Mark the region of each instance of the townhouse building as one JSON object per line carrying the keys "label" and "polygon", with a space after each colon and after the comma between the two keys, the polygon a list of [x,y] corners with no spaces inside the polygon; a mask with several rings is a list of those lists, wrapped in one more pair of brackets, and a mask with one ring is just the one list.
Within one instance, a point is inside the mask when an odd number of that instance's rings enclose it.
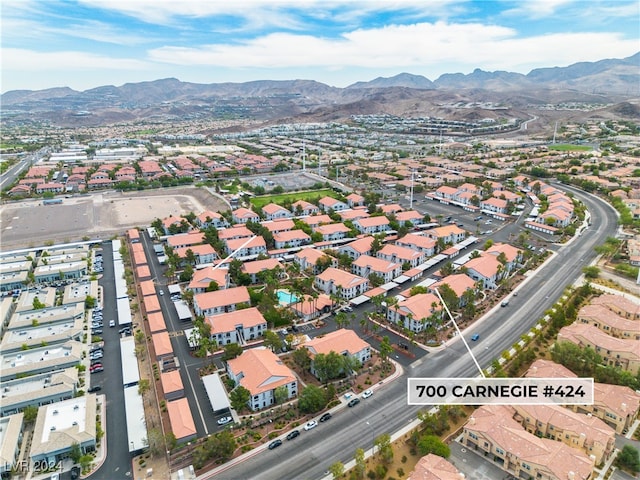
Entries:
{"label": "townhouse building", "polygon": [[640,320],[640,304],[634,302],[620,295],[604,294],[592,299],[590,303],[593,305],[602,305],[618,315],[633,320]]}
{"label": "townhouse building", "polygon": [[338,212],[350,208],[347,204],[334,198],[326,196],[326,197],[321,198],[318,202],[319,207],[323,212],[327,213],[330,211]]}
{"label": "townhouse building", "polygon": [[369,288],[369,283],[367,279],[333,267],[330,267],[315,277],[314,284],[318,289],[323,291],[326,295],[332,295],[342,299],[348,300],[356,297],[366,292]]}
{"label": "townhouse building", "polygon": [[236,343],[240,345],[244,345],[248,342],[255,340],[263,336],[268,327],[267,322],[256,307],[249,308],[213,316],[205,317],[205,322],[211,326],[210,333],[211,339],[216,341],[218,346],[223,346],[232,343]]}
{"label": "townhouse building", "polygon": [[313,229],[321,225],[333,223],[333,221],[329,215],[325,214],[318,214],[306,217],[301,217],[299,220],[303,222]]}
{"label": "townhouse building", "polygon": [[480,207],[483,212],[504,214],[508,213],[508,201],[495,197],[491,197],[487,199],[480,202]]}
{"label": "townhouse building", "polygon": [[346,197],[347,203],[350,208],[353,208],[358,206],[362,206],[365,204],[365,200],[363,196],[360,195],[355,193],[352,193]]}
{"label": "townhouse building", "polygon": [[463,241],[466,237],[466,231],[455,225],[448,225],[439,227],[424,231],[424,235],[436,241],[441,240],[445,244],[449,244],[454,245]]}
{"label": "townhouse building", "polygon": [[260,222],[260,216],[255,212],[244,207],[240,207],[232,212],[232,219],[235,223],[239,223],[243,224],[249,222],[249,221],[254,222]]}
{"label": "townhouse building", "polygon": [[381,233],[385,232],[390,229],[389,222],[388,218],[384,216],[373,216],[366,218],[360,218],[353,221],[353,225],[360,233],[365,234],[372,234]]}
{"label": "townhouse building", "polygon": [[279,205],[274,203],[270,203],[261,208],[264,216],[266,220],[274,220],[281,219],[290,218],[294,215],[290,211],[283,207]]}
{"label": "townhouse building", "polygon": [[395,216],[396,221],[398,222],[400,226],[409,225],[409,224],[414,225],[422,224],[424,216],[420,213],[414,210],[407,210],[409,211],[398,212]]}
{"label": "townhouse building", "polygon": [[228,223],[224,217],[220,214],[213,211],[208,210],[201,213],[196,217],[195,222],[197,226],[201,229],[205,229],[211,227],[218,229],[228,227]]}
{"label": "townhouse building", "polygon": [[603,305],[593,304],[583,306],[578,312],[577,317],[577,322],[594,326],[604,332],[614,337],[625,339],[631,339],[640,340],[640,321],[628,319],[615,313]]}
{"label": "townhouse building", "polygon": [[227,253],[230,254],[237,251],[236,256],[237,258],[257,256],[261,254],[267,254],[266,242],[262,236],[255,236],[250,240],[246,238],[242,238],[226,241]]}
{"label": "townhouse building", "polygon": [[499,281],[502,277],[504,267],[502,265],[498,260],[496,256],[483,253],[479,257],[473,258],[466,262],[464,266],[467,270],[467,275],[477,282],[481,282],[484,289],[496,289]]}
{"label": "townhouse building", "polygon": [[245,351],[238,357],[227,362],[226,371],[235,384],[245,387],[251,394],[248,404],[251,410],[255,411],[272,406],[275,402],[275,389],[281,386],[286,387],[288,399],[295,397],[298,391],[296,378],[294,374],[276,354],[265,348],[253,348]]}
{"label": "townhouse building", "polygon": [[193,245],[195,246],[177,248],[174,253],[181,259],[183,264],[188,263],[189,256],[193,255],[195,260],[195,264],[199,265],[212,263],[219,258],[217,253],[211,245],[207,244],[201,245]]}
{"label": "townhouse building", "polygon": [[[314,359],[316,355],[321,354],[326,355],[333,351],[342,356],[348,357],[357,360],[362,365],[367,361],[371,359],[371,346],[363,340],[352,330],[342,328],[337,330],[315,338],[299,346],[298,348],[307,347],[311,360],[311,373],[318,378],[318,373],[314,367]],[[352,372],[345,372],[348,374]]]}
{"label": "townhouse building", "polygon": [[599,464],[609,459],[615,448],[615,430],[598,418],[578,413],[558,405],[514,405],[515,414],[514,419],[524,427],[528,432],[540,437],[562,442],[570,447],[579,449],[589,456],[594,455],[595,463]]}
{"label": "townhouse building", "polygon": [[268,259],[249,261],[251,262],[244,262],[240,270],[251,278],[251,282],[255,284],[260,282],[260,272],[272,271],[277,279],[281,275],[283,268],[282,264],[278,258],[268,258]]}
{"label": "townhouse building", "polygon": [[311,237],[307,234],[301,230],[293,230],[287,231],[278,232],[273,235],[274,239],[275,249],[299,247],[311,243]]}
{"label": "townhouse building", "polygon": [[364,255],[360,255],[357,259],[353,261],[351,268],[353,273],[361,277],[368,278],[372,273],[383,279],[386,284],[402,274],[402,264],[393,262],[380,258]]}
{"label": "townhouse building", "polygon": [[[326,262],[332,258],[320,251],[313,248],[304,248],[294,254],[293,261],[299,265],[301,271],[305,271],[309,270],[314,275],[320,274],[322,270],[318,263]],[[333,261],[329,264],[332,265]]]}
{"label": "townhouse building", "polygon": [[436,254],[436,241],[429,237],[413,233],[408,233],[407,235],[395,241],[395,245],[412,249],[424,253],[426,257],[430,257]]}
{"label": "townhouse building", "polygon": [[446,285],[454,291],[458,298],[458,306],[462,307],[466,305],[467,301],[464,294],[468,291],[475,291],[476,285],[475,281],[467,275],[462,273],[460,274],[455,274],[449,275],[436,282],[428,287],[428,292],[433,293],[436,288],[440,288],[444,285]]}
{"label": "townhouse building", "polygon": [[211,316],[234,311],[242,304],[250,305],[250,300],[249,293],[246,287],[242,286],[221,290],[201,293],[194,295],[194,310],[197,315]]}
{"label": "townhouse building", "polygon": [[261,225],[274,234],[276,233],[290,231],[295,228],[295,223],[290,219],[278,219],[280,220],[269,221],[265,221],[261,222]]}
{"label": "townhouse building", "polygon": [[313,228],[314,232],[321,233],[323,241],[331,241],[340,240],[346,238],[351,231],[349,228],[342,223],[333,223],[335,224],[321,225]]}
{"label": "townhouse building", "polygon": [[356,259],[362,255],[371,255],[371,249],[374,239],[370,236],[366,236],[355,240],[339,247],[338,250],[339,253],[348,255],[351,259]]}
{"label": "townhouse building", "polygon": [[303,200],[299,200],[291,204],[291,212],[296,216],[309,216],[319,214],[320,210],[317,206]]}
{"label": "townhouse building", "polygon": [[412,268],[417,266],[425,261],[425,253],[406,247],[390,244],[385,244],[382,249],[375,254],[378,258],[404,265],[408,265]]}
{"label": "townhouse building", "polygon": [[368,218],[371,216],[366,209],[361,208],[355,209],[343,210],[337,213],[340,217],[342,221],[354,221],[359,219]]}
{"label": "townhouse building", "polygon": [[617,338],[607,334],[594,326],[580,323],[573,323],[573,324],[562,328],[559,332],[557,338],[557,342],[568,341],[582,347],[591,347],[602,357],[603,363],[620,368],[629,372],[634,375],[637,375],[640,369],[640,340]]}
{"label": "townhouse building", "polygon": [[581,451],[557,441],[538,437],[526,431],[513,417],[513,407],[498,405],[485,405],[475,410],[463,429],[462,442],[466,447],[473,450],[486,457],[510,475],[519,478],[537,478],[549,480],[592,480],[594,460]]}
{"label": "townhouse building", "polygon": [[203,293],[212,286],[212,282],[216,284],[218,289],[225,289],[230,287],[230,278],[228,270],[229,269],[223,268],[206,267],[204,268],[195,270],[194,274],[187,288],[189,290],[193,291],[194,294]]}
{"label": "townhouse building", "polygon": [[409,475],[407,480],[462,480],[464,476],[455,466],[444,458],[434,454],[429,453],[418,461],[413,470]]}
{"label": "townhouse building", "polygon": [[414,295],[400,302],[396,305],[392,305],[387,308],[387,320],[395,323],[409,330],[417,333],[431,327],[437,327],[442,316],[442,307],[438,298],[434,295],[429,293]]}
{"label": "townhouse building", "polygon": [[166,240],[168,246],[174,249],[186,248],[202,244],[204,241],[204,233],[197,231],[192,232],[184,233],[169,236]]}
{"label": "townhouse building", "polygon": [[231,227],[223,229],[218,232],[218,238],[223,241],[245,238],[246,239],[253,236],[255,234],[243,224],[239,224]]}

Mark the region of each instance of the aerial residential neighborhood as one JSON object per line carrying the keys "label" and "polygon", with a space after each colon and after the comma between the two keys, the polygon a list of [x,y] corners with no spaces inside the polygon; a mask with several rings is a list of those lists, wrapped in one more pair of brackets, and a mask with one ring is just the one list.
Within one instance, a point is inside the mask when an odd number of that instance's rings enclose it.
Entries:
{"label": "aerial residential neighborhood", "polygon": [[0,477],[4,480],[278,480],[629,480],[640,475],[640,108],[637,1],[511,2],[507,1],[391,2],[101,2],[3,2],[3,86],[0,125]]}

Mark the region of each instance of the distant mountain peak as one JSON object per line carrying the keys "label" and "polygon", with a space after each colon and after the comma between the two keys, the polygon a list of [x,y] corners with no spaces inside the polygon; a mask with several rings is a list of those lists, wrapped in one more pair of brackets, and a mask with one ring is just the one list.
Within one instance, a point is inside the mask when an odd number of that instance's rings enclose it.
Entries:
{"label": "distant mountain peak", "polygon": [[430,80],[423,76],[404,72],[391,77],[378,77],[373,80],[366,82],[357,82],[347,87],[347,89],[370,88],[380,88],[401,87],[419,89],[434,89],[435,85]]}

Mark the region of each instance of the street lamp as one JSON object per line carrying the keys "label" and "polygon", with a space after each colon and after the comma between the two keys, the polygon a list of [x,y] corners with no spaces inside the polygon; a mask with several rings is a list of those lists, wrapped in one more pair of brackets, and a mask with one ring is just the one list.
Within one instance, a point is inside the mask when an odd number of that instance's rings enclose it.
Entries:
{"label": "street lamp", "polygon": [[371,427],[372,435],[372,458],[375,453],[375,430],[372,424],[371,425],[369,421],[366,421],[366,424]]}

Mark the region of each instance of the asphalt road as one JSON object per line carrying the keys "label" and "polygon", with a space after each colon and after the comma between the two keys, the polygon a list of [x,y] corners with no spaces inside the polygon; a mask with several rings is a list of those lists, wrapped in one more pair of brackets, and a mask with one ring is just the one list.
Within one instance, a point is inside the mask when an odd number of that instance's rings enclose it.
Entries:
{"label": "asphalt road", "polygon": [[[337,412],[331,420],[310,431],[272,451],[266,450],[258,452],[247,460],[216,474],[215,479],[313,479],[323,477],[329,466],[337,461],[346,462],[352,458],[356,448],[370,448],[373,437],[385,432],[395,432],[415,419],[420,407],[406,405],[406,377],[465,377],[478,375],[477,369],[460,341],[441,351],[430,354],[414,362],[400,379],[377,390],[373,397],[364,401],[360,405]],[[584,234],[565,246],[539,270],[538,274],[521,287],[518,296],[505,308],[497,307],[481,322],[474,325],[469,333],[480,333],[480,340],[472,343],[472,351],[483,368],[519,339],[520,335],[529,330],[562,293],[565,287],[580,277],[582,268],[595,257],[594,247],[616,232],[616,215],[612,208],[600,200],[575,190],[575,195],[586,203],[592,215],[592,225]]]}
{"label": "asphalt road", "polygon": [[94,480],[101,480],[130,479],[131,463],[131,457],[126,440],[127,434],[121,360],[119,327],[112,328],[108,327],[110,319],[117,319],[116,297],[112,249],[111,242],[105,242],[102,250],[104,270],[103,275],[99,282],[103,289],[103,322],[104,356],[101,360],[104,368],[104,372],[91,375],[91,386],[98,385],[103,389],[98,393],[106,396],[106,434],[103,440],[107,445],[106,458],[102,465],[90,478]]}
{"label": "asphalt road", "polygon": [[12,166],[5,172],[2,175],[0,179],[0,189],[4,190],[4,189],[9,187],[25,169],[36,163],[48,153],[48,147],[44,147],[36,152],[30,153],[26,155]]}

